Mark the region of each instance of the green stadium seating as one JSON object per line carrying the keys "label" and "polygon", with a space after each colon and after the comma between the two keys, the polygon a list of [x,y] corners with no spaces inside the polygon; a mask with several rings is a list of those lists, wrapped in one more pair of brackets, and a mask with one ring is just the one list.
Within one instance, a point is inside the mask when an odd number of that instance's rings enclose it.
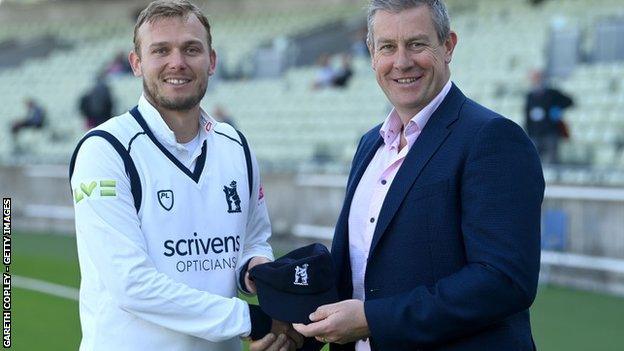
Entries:
{"label": "green stadium seating", "polygon": [[[6,126],[0,130],[1,162],[10,162],[16,158],[36,162],[62,162],[67,159],[76,141],[85,131],[77,106],[78,98],[90,85],[94,77],[117,52],[131,50],[132,24],[128,18],[101,18],[95,22],[90,19],[61,21],[57,19],[37,20],[26,23],[0,24],[0,41],[10,38],[26,39],[53,33],[72,43],[73,49],[66,51],[58,51],[43,59],[28,60],[18,67],[0,70],[0,103],[3,107],[0,123]],[[224,106],[250,141],[261,162],[297,168],[299,163],[312,161],[316,152],[328,151],[337,163],[348,164],[361,134],[384,119],[390,106],[376,83],[368,60],[360,58],[354,61],[355,73],[347,89],[314,91],[310,88],[315,74],[315,67],[300,67],[288,70],[281,79],[234,81],[211,81],[211,87],[202,104],[209,113],[217,105]],[[461,0],[449,0],[454,29],[459,33],[459,41],[451,67],[453,79],[470,97],[522,125],[524,97],[529,87],[528,71],[545,66],[544,48],[547,44],[548,30],[552,19],[559,15],[589,31],[596,20],[608,15],[624,14],[621,0],[597,0],[591,5],[582,0],[550,0],[538,7],[516,0],[475,0],[468,3]],[[624,170],[624,153],[618,143],[624,143],[624,81],[624,62],[603,64],[581,64],[567,79],[559,79],[555,83],[575,97],[576,107],[565,114],[573,137],[561,147],[563,161]],[[247,65],[255,48],[280,36],[300,33],[328,22],[364,15],[359,5],[347,1],[344,5],[320,6],[308,11],[289,9],[279,12],[207,13],[213,24],[213,40],[220,59],[219,64],[229,69]],[[8,128],[12,120],[24,113],[22,101],[27,96],[33,96],[47,109],[49,130],[24,133],[18,140],[24,151],[23,155],[12,155]],[[140,80],[131,76],[110,79],[118,114],[135,104],[142,88]],[[569,176],[573,181],[582,177]]]}

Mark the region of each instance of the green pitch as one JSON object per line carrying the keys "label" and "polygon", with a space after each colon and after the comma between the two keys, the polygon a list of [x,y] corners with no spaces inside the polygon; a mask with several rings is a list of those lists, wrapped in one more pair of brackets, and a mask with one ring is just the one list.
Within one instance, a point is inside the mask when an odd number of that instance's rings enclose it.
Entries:
{"label": "green pitch", "polygon": [[[624,327],[624,299],[597,294],[552,287],[542,286],[532,310],[533,331],[539,351],[577,350],[581,351],[590,350],[595,351],[624,350],[624,339],[621,334]],[[78,317],[78,305],[76,301],[13,287],[13,301],[12,350],[42,350],[77,350],[80,339],[80,329]],[[79,274],[75,244],[75,240],[71,237],[46,235],[14,234],[13,239],[13,260],[11,268],[12,274],[39,279],[67,286],[79,288]]]}

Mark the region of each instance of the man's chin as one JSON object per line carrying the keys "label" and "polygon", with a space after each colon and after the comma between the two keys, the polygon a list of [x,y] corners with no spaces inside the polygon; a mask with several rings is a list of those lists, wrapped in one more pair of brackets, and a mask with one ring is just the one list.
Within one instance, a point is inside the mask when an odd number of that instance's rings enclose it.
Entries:
{"label": "man's chin", "polygon": [[198,106],[202,98],[194,97],[190,97],[188,98],[169,99],[165,98],[157,99],[160,106],[168,110],[175,111],[187,111],[192,109]]}
{"label": "man's chin", "polygon": [[149,101],[156,107],[172,111],[178,111],[182,112],[190,110],[197,107],[201,101],[205,92],[197,91],[196,94],[182,94],[181,92],[177,93],[172,92],[166,93],[154,86],[149,86],[144,81],[144,92]]}

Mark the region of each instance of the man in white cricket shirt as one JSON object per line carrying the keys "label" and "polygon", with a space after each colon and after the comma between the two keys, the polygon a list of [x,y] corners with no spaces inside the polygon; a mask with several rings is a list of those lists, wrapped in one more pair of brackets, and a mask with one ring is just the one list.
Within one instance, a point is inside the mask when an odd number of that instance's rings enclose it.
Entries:
{"label": "man in white cricket shirt", "polygon": [[272,320],[257,307],[237,298],[237,288],[255,294],[255,286],[248,276],[247,269],[273,259],[272,249],[267,242],[271,229],[260,181],[258,166],[243,136],[227,124],[217,122],[200,108],[200,102],[206,92],[209,76],[215,72],[216,54],[212,48],[210,26],[206,18],[196,6],[185,0],[159,0],[151,3],[140,14],[134,30],[134,48],[129,57],[135,76],[142,77],[144,90],[137,106],[129,112],[114,118],[88,133],[78,144],[70,166],[70,179],[74,198],[78,252],[82,279],[80,290],[80,314],[83,336],[79,350],[133,350],[228,351],[241,349],[241,338],[252,338],[251,350],[292,350],[302,345],[302,337],[287,324]]}

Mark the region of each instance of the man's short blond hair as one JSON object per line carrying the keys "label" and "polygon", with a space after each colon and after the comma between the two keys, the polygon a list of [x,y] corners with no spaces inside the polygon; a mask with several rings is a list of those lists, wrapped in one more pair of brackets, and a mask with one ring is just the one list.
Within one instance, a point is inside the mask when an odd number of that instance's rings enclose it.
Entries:
{"label": "man's short blond hair", "polygon": [[134,29],[134,49],[138,56],[140,53],[140,43],[138,37],[138,29],[145,23],[152,23],[157,20],[165,18],[170,18],[177,17],[188,18],[189,14],[194,14],[202,24],[206,30],[208,47],[210,50],[212,47],[212,40],[209,21],[197,6],[187,0],[157,0],[150,3],[145,9],[141,11],[137,19]]}

